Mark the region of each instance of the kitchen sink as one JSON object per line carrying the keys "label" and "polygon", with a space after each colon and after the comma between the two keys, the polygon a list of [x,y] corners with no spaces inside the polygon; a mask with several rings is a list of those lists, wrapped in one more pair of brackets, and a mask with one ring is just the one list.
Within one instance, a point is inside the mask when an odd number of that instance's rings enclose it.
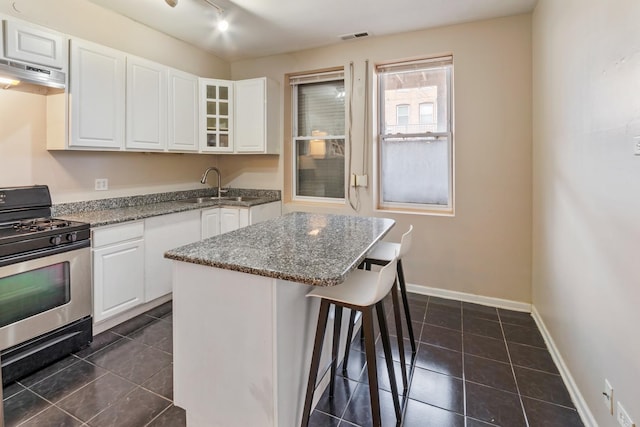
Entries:
{"label": "kitchen sink", "polygon": [[259,197],[236,196],[234,197],[202,197],[180,200],[178,202],[185,203],[196,204],[213,202],[218,201],[225,202],[225,201],[248,202],[253,201],[259,199]]}

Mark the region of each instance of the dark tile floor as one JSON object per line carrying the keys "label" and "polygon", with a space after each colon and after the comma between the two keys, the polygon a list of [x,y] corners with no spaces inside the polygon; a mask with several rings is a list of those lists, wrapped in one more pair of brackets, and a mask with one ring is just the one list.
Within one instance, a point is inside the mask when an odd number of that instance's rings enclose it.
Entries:
{"label": "dark tile floor", "polygon": [[48,367],[4,388],[5,427],[21,426],[26,427],[73,427],[77,426],[116,427],[178,427],[186,425],[184,411],[172,405],[173,392],[172,357],[172,312],[171,303],[167,303],[95,337],[91,346],[61,360]]}
{"label": "dark tile floor", "polygon": [[[493,426],[564,427],[583,426],[560,376],[530,315],[450,300],[411,294],[410,307],[418,348],[410,370],[409,388],[402,401],[404,412],[403,427],[474,427]],[[4,389],[5,421],[7,426],[48,426],[181,427],[185,425],[184,411],[172,405],[172,327],[171,307],[168,303],[97,336],[91,346]],[[358,337],[352,345],[346,376],[338,377],[334,399],[323,395],[311,419],[311,426],[371,426],[369,397],[364,352]],[[388,378],[383,359],[378,364],[384,425],[396,426]],[[397,379],[401,384],[397,345],[392,338]],[[394,323],[389,321],[390,332],[395,335]],[[405,340],[405,348],[410,352],[409,340]],[[378,355],[382,357],[382,348],[378,344]],[[391,321],[392,310],[386,310]]]}

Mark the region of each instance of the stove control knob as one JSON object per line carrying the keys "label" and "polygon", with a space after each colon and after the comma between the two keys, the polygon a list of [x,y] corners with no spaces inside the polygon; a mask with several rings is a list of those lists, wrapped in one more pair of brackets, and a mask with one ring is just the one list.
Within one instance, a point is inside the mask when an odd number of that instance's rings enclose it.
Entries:
{"label": "stove control knob", "polygon": [[61,244],[62,240],[62,236],[59,235],[51,237],[50,242],[53,245],[57,245]]}
{"label": "stove control knob", "polygon": [[74,232],[66,235],[66,240],[69,242],[75,242],[77,239],[77,234]]}

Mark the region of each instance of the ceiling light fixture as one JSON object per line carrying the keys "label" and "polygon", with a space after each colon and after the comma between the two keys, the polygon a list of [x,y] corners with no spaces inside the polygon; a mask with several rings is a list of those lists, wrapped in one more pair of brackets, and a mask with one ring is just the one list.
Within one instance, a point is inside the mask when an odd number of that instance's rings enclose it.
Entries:
{"label": "ceiling light fixture", "polygon": [[[219,31],[223,32],[227,31],[229,27],[229,23],[228,22],[224,17],[224,9],[219,6],[211,1],[212,0],[204,0],[204,1],[218,11],[218,18],[217,27]],[[164,0],[167,1],[171,1],[169,0]]]}
{"label": "ceiling light fixture", "polygon": [[[203,0],[208,4],[216,10],[218,14],[217,28],[222,32],[227,31],[229,27],[229,23],[224,17],[224,9],[216,4],[209,0]],[[164,0],[171,8],[176,7],[179,0]]]}

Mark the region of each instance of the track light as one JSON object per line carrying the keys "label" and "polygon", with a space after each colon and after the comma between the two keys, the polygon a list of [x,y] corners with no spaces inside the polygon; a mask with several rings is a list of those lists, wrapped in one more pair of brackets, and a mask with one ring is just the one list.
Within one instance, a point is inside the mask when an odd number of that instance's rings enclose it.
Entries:
{"label": "track light", "polygon": [[[224,9],[216,4],[209,0],[203,0],[217,11],[218,15],[217,27],[219,31],[223,32],[227,31],[229,27],[229,23],[224,17]],[[179,0],[164,0],[172,8],[176,6]]]}
{"label": "track light", "polygon": [[218,11],[218,18],[217,27],[219,31],[223,32],[227,31],[229,27],[229,23],[228,22],[224,17],[224,9],[219,6],[211,1],[212,0],[204,0],[204,1]]}

